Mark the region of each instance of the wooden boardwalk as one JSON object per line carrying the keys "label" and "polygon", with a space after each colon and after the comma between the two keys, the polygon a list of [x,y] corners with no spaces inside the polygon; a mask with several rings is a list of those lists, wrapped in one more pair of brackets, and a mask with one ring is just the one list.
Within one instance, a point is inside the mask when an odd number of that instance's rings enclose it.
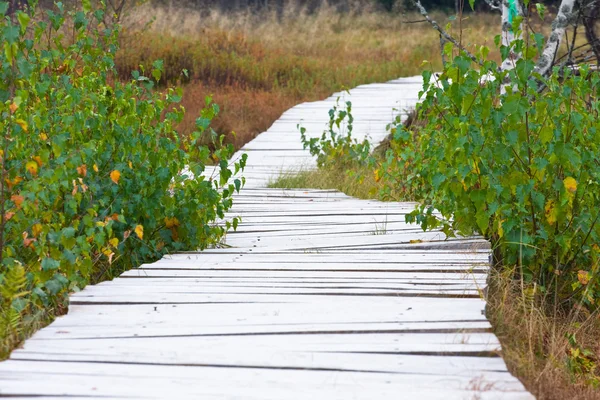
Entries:
{"label": "wooden boardwalk", "polygon": [[[404,222],[404,216],[414,208],[413,204],[357,200],[335,191],[265,189],[266,183],[283,170],[314,167],[314,161],[302,150],[296,125],[301,119],[314,135],[321,132],[334,99],[301,105],[289,110],[266,132],[244,147],[249,154],[248,182],[230,214],[244,217],[238,231],[227,236],[227,248],[173,255],[72,295],[69,313],[37,333],[0,366],[0,397],[23,399],[267,399],[271,400],[426,399],[533,399],[518,380],[511,376],[498,352],[500,347],[485,316],[481,292],[485,287],[490,261],[486,242],[476,238],[446,241],[440,232],[425,232]],[[382,140],[394,107],[402,109],[414,104],[421,82],[416,78],[360,87],[352,91],[356,134],[369,135],[374,142]]]}

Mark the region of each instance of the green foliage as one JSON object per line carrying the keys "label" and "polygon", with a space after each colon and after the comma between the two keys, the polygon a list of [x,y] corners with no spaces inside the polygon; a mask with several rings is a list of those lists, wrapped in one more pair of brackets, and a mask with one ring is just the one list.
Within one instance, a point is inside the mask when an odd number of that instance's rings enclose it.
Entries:
{"label": "green foliage", "polygon": [[[447,65],[439,77],[426,70],[424,74],[423,101],[419,108],[420,116],[427,123],[416,137],[400,125],[394,127],[393,142],[383,169],[391,181],[396,177],[406,178],[422,201],[420,207],[407,219],[428,229],[441,227],[448,234],[481,234],[491,240],[497,265],[518,266],[519,276],[542,294],[556,299],[559,305],[577,303],[596,309],[600,293],[600,229],[598,207],[600,196],[600,140],[599,103],[600,77],[584,66],[576,75],[568,70],[545,79],[534,72],[534,58],[543,44],[533,36],[528,40],[518,40],[513,45],[515,54],[524,54],[512,70],[499,71],[496,62],[488,61],[477,70],[468,57],[460,55]],[[433,214],[434,208],[442,213],[441,219]],[[501,52],[508,57],[509,49],[501,48]],[[405,162],[411,167],[406,175]]]}
{"label": "green foliage", "polygon": [[569,370],[574,377],[582,377],[586,380],[588,384],[596,388],[600,387],[600,375],[598,372],[597,357],[592,350],[584,348],[577,342],[575,334],[567,334],[567,339],[569,343],[569,347],[567,357],[567,366]]}
{"label": "green foliage", "polygon": [[[202,135],[215,135],[208,126],[219,110],[209,97],[192,135],[181,136],[172,128],[183,118],[184,110],[178,106],[182,93],[173,89],[154,91],[152,80],[136,71],[126,84],[116,80],[114,57],[117,50],[117,30],[99,28],[104,10],[64,11],[60,2],[55,9],[42,18],[18,11],[14,20],[0,15],[0,37],[4,47],[0,57],[0,114],[1,148],[0,211],[2,231],[0,269],[1,338],[9,330],[16,331],[23,315],[45,309],[59,309],[65,305],[67,292],[81,289],[89,282],[112,276],[126,268],[157,259],[167,252],[202,249],[218,241],[231,226],[237,226],[237,218],[220,227],[216,223],[232,205],[232,196],[243,184],[243,178],[233,178],[245,166],[246,156],[233,163],[227,161],[234,147],[218,145],[213,154],[197,143]],[[208,178],[203,177],[206,163],[216,161],[220,167],[218,175]],[[162,62],[154,62],[151,72],[155,82],[161,80]],[[64,29],[65,20],[73,23],[72,29]]]}
{"label": "green foliage", "polygon": [[25,297],[29,294],[26,290],[27,283],[27,279],[25,275],[25,269],[21,266],[17,266],[7,271],[0,281],[0,307],[0,340],[4,341],[1,346],[6,347],[10,345],[9,341],[14,337],[20,335],[21,331],[20,321],[26,302]]}
{"label": "green foliage", "polygon": [[365,165],[371,161],[370,152],[370,143],[366,138],[360,142],[356,139],[352,137],[353,125],[354,119],[352,115],[352,105],[350,101],[344,103],[344,107],[340,107],[338,98],[333,108],[329,110],[329,116],[328,129],[323,132],[320,138],[316,137],[310,138],[306,136],[306,128],[297,125],[301,134],[301,139],[304,149],[308,148],[312,156],[316,156],[318,168],[328,168],[334,166],[341,167],[348,166],[352,164]]}

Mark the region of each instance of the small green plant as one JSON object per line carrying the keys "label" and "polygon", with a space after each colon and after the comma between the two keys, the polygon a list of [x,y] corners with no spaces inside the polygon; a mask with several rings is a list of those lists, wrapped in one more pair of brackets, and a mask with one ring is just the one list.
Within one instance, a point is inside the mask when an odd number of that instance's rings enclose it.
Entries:
{"label": "small green plant", "polygon": [[340,107],[340,99],[338,98],[333,108],[329,110],[329,118],[328,129],[324,130],[320,138],[308,138],[306,134],[306,128],[298,125],[304,149],[309,149],[311,155],[316,157],[318,167],[323,168],[335,166],[347,166],[358,163],[358,165],[365,165],[371,162],[370,144],[366,137],[363,141],[359,141],[352,136],[354,119],[352,113],[352,104],[349,100]]}
{"label": "small green plant", "polygon": [[373,232],[372,230],[372,235],[378,236],[379,235],[384,235],[388,234],[387,229],[388,220],[387,222],[387,215],[385,220],[379,223],[375,220],[375,228]]}
{"label": "small green plant", "polygon": [[570,372],[576,377],[582,377],[592,386],[596,388],[600,387],[600,376],[598,373],[597,364],[598,360],[596,355],[591,351],[580,346],[576,339],[575,334],[568,334],[567,337],[569,344],[567,356],[567,366]]}
{"label": "small green plant", "polygon": [[[246,155],[234,162],[227,161],[234,149],[217,140],[217,149],[211,154],[207,147],[196,144],[202,135],[213,134],[209,125],[220,109],[208,97],[192,135],[181,136],[173,128],[182,118],[185,110],[178,106],[182,94],[175,89],[153,90],[162,75],[162,61],[154,62],[148,76],[136,71],[125,84],[116,79],[114,56],[117,50],[118,29],[100,29],[105,10],[92,10],[89,1],[83,1],[83,9],[66,12],[60,2],[41,19],[29,12],[17,11],[13,18],[6,17],[7,2],[0,2],[0,34],[3,50],[0,54],[0,306],[0,339],[13,342],[19,336],[23,317],[42,310],[60,311],[67,306],[67,293],[82,289],[87,283],[104,279],[173,251],[203,249],[219,240],[230,227],[237,228],[237,217],[221,226],[215,223],[232,205],[232,194],[243,186],[243,178],[233,178],[245,165]],[[207,162],[217,162],[221,170],[216,176],[204,177]],[[73,29],[63,28],[68,21]]]}

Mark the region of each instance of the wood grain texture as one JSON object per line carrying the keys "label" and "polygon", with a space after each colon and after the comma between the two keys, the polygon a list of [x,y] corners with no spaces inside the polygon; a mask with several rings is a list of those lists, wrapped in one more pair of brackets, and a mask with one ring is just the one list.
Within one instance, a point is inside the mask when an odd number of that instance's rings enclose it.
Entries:
{"label": "wood grain texture", "polygon": [[[271,128],[241,149],[249,154],[246,187],[235,198],[234,207],[225,217],[242,216],[242,225],[226,237],[226,247],[174,254],[72,295],[69,313],[35,334],[5,362],[0,363],[0,396],[18,399],[224,399],[273,400],[496,399],[534,399],[508,371],[501,357],[501,347],[486,318],[483,298],[489,267],[489,245],[480,238],[447,238],[440,232],[422,232],[417,226],[405,224],[405,215],[414,209],[414,203],[386,203],[354,199],[333,190],[267,189],[266,185],[280,173],[315,168],[314,160],[302,148],[296,126],[300,122],[314,138],[320,135],[328,120],[328,111],[340,93],[321,102],[301,104],[287,111]],[[404,118],[422,86],[420,78],[405,78],[383,84],[359,86],[345,97],[353,102],[356,138],[369,137],[376,144],[386,136],[385,126],[398,113]]]}

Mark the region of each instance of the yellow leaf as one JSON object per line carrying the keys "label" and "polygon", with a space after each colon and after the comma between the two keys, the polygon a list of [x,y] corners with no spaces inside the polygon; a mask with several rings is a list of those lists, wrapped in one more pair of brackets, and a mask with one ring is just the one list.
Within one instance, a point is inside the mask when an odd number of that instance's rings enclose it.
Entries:
{"label": "yellow leaf", "polygon": [[144,231],[144,229],[142,225],[137,225],[134,230],[137,236],[141,239],[143,239]]}
{"label": "yellow leaf", "polygon": [[473,169],[475,173],[475,174],[479,175],[481,174],[478,164],[475,160],[472,160]]}
{"label": "yellow leaf", "polygon": [[17,110],[19,106],[15,103],[14,102],[9,106],[11,113],[15,113]]}
{"label": "yellow leaf", "polygon": [[15,122],[21,127],[23,131],[27,132],[28,130],[28,126],[27,122],[22,119],[16,119]]}
{"label": "yellow leaf", "polygon": [[82,176],[86,176],[87,174],[87,166],[84,164],[76,168],[78,174]]}
{"label": "yellow leaf", "polygon": [[578,278],[579,282],[583,285],[587,285],[589,283],[590,277],[589,273],[588,272],[583,270],[579,270],[578,273]]}
{"label": "yellow leaf", "polygon": [[43,162],[41,158],[42,157],[37,156],[34,156],[33,159],[38,165],[40,168],[43,164]]}
{"label": "yellow leaf", "polygon": [[176,217],[171,217],[173,218],[166,217],[164,220],[167,228],[171,228],[179,226],[180,223]]}
{"label": "yellow leaf", "polygon": [[566,190],[572,193],[576,192],[577,188],[577,182],[574,178],[570,177],[568,177],[564,179],[563,183]]}
{"label": "yellow leaf", "polygon": [[97,165],[95,164],[93,165],[93,169],[95,172],[99,172],[99,169]]}
{"label": "yellow leaf", "polygon": [[504,220],[498,219],[497,218],[498,223],[497,221],[498,228],[497,229],[498,235],[501,239],[504,235],[503,224]]}
{"label": "yellow leaf", "polygon": [[375,181],[378,182],[379,182],[381,178],[380,174],[380,170],[378,169],[377,168],[374,172]]}
{"label": "yellow leaf", "polygon": [[557,209],[556,209],[554,200],[548,200],[548,201],[545,206],[545,214],[547,222],[552,225],[552,224],[556,223],[557,219]]}
{"label": "yellow leaf", "polygon": [[38,171],[38,164],[34,161],[28,161],[25,166],[27,171],[31,174],[31,175],[36,176]]}
{"label": "yellow leaf", "polygon": [[119,242],[118,238],[113,238],[109,240],[109,242],[113,247],[117,247],[119,243]]}
{"label": "yellow leaf", "polygon": [[47,134],[43,132],[41,133],[40,133],[39,137],[42,141],[46,141],[48,138]]}
{"label": "yellow leaf", "polygon": [[132,162],[130,161],[129,160],[128,164],[130,168],[133,168]]}
{"label": "yellow leaf", "polygon": [[113,252],[108,248],[102,250],[103,254],[108,258],[109,264],[112,264],[112,260],[114,255],[114,252]]}
{"label": "yellow leaf", "polygon": [[110,177],[112,181],[117,185],[120,179],[121,174],[118,170],[114,170],[110,173]]}
{"label": "yellow leaf", "polygon": [[23,180],[22,178],[18,176],[11,180],[10,181],[7,177],[5,180],[9,189],[11,189],[18,184]]}
{"label": "yellow leaf", "polygon": [[32,227],[32,232],[33,236],[37,238],[41,232],[42,230],[42,225],[38,223],[39,224],[34,224]]}

